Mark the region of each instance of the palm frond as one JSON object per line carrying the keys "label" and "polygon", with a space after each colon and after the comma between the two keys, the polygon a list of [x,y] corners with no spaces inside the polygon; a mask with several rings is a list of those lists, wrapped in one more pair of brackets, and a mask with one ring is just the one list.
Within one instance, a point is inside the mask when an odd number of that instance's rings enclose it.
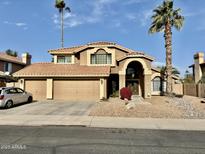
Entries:
{"label": "palm frond", "polygon": [[56,0],[55,7],[59,9],[61,9],[65,8],[65,4],[64,0]]}
{"label": "palm frond", "polygon": [[178,30],[180,30],[183,25],[184,21],[184,17],[180,15],[181,9],[178,9],[174,10],[173,7],[173,0],[164,0],[162,4],[163,5],[158,6],[157,8],[153,10],[153,14],[154,13],[151,18],[152,20],[152,24],[149,30],[149,33],[159,32],[162,31],[167,22],[170,22],[171,24],[171,26],[173,26]]}
{"label": "palm frond", "polygon": [[70,7],[66,7],[65,10],[70,13],[71,11]]}

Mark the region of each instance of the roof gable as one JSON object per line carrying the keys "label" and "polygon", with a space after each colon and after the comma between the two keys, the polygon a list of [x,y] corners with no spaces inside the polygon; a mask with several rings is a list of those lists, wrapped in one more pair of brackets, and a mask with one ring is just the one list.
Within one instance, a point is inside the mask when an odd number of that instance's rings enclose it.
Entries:
{"label": "roof gable", "polygon": [[21,58],[17,57],[11,56],[3,52],[0,52],[0,60],[8,62],[16,63],[17,64],[25,65],[27,64],[23,63]]}
{"label": "roof gable", "polygon": [[[102,41],[98,42],[94,42],[79,46],[76,46],[68,48],[53,49],[48,51],[50,54],[74,54],[85,50],[90,48],[94,48],[98,47],[98,48],[102,47],[115,48],[119,49],[127,53],[133,53],[138,52],[139,54],[139,51],[131,50],[133,49],[126,48],[122,46],[112,42],[107,42]],[[143,53],[142,51],[141,53]]]}

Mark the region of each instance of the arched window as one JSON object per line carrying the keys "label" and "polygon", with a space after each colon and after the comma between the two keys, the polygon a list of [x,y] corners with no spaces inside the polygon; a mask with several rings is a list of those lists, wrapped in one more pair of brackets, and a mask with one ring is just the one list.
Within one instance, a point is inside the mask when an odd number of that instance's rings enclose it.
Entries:
{"label": "arched window", "polygon": [[162,91],[162,79],[159,77],[155,77],[153,80],[153,91]]}
{"label": "arched window", "polygon": [[104,49],[101,49],[97,50],[97,52],[93,54],[91,54],[91,64],[111,64],[112,62],[112,58],[111,54],[108,54]]}

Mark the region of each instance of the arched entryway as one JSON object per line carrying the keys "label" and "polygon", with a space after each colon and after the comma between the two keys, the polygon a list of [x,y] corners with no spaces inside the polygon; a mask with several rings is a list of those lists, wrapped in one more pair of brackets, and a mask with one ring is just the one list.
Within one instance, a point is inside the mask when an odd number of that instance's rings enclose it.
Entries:
{"label": "arched entryway", "polygon": [[144,71],[143,67],[141,63],[137,61],[133,61],[129,63],[126,70],[126,87],[129,87],[131,90],[133,95],[145,96],[144,95]]}

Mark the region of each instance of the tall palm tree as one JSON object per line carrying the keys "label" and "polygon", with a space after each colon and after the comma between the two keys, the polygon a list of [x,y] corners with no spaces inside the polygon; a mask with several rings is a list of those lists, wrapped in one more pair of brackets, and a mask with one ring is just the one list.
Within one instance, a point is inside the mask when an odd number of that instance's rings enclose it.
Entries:
{"label": "tall palm tree", "polygon": [[63,49],[64,45],[64,11],[72,12],[71,11],[69,7],[66,7],[66,5],[64,1],[65,0],[56,0],[55,7],[58,9],[61,16],[61,46]]}
{"label": "tall palm tree", "polygon": [[155,9],[153,10],[154,14],[152,17],[152,24],[149,30],[149,33],[152,34],[158,32],[164,32],[165,41],[166,55],[166,68],[167,82],[166,91],[169,96],[172,92],[172,27],[174,27],[178,30],[180,30],[182,28],[184,21],[184,17],[181,15],[180,14],[181,9],[177,8],[179,9],[174,10],[173,5],[173,0],[164,0],[162,4]]}

